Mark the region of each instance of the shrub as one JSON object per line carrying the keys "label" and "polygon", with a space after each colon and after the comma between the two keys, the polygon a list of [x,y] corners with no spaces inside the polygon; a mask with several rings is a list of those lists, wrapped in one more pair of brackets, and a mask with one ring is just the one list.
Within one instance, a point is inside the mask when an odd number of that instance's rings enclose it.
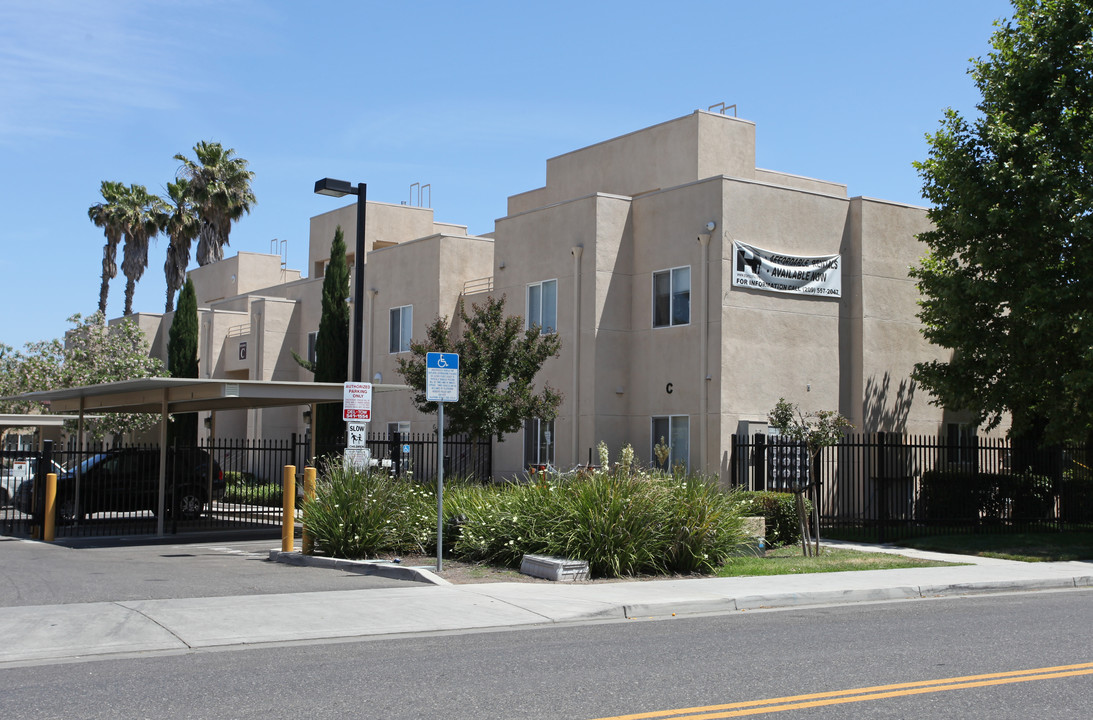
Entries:
{"label": "shrub", "polygon": [[225,493],[222,501],[229,503],[252,505],[271,506],[277,507],[283,504],[282,485],[273,483],[258,483],[254,474],[246,472],[233,471],[224,473],[225,483]]}
{"label": "shrub", "polygon": [[[800,527],[793,493],[768,491],[742,491],[737,494],[736,501],[739,505],[739,511],[742,516],[762,516],[765,520],[765,542],[772,547],[795,544],[801,541]],[[806,498],[806,509],[811,516],[812,503]]]}
{"label": "shrub", "polygon": [[1029,473],[1013,474],[931,470],[923,474],[921,495],[926,519],[932,521],[969,521],[1037,520],[1050,516],[1054,505],[1054,493],[1052,480],[1046,476]]}
{"label": "shrub", "polygon": [[360,471],[344,467],[339,458],[323,463],[316,485],[316,498],[303,504],[304,520],[318,550],[330,556],[356,559],[371,557],[382,551],[407,552],[426,552],[430,544],[435,548],[436,495],[428,489],[405,480],[390,478],[386,472]]}
{"label": "shrub", "polygon": [[599,472],[570,476],[537,474],[533,483],[522,485],[509,484],[495,491],[469,496],[460,508],[462,527],[455,549],[458,556],[516,567],[525,553],[554,555],[587,561],[594,577],[658,573],[712,571],[745,541],[740,515],[731,500],[714,483],[696,478],[677,479],[661,474],[630,473],[623,467],[614,472]]}

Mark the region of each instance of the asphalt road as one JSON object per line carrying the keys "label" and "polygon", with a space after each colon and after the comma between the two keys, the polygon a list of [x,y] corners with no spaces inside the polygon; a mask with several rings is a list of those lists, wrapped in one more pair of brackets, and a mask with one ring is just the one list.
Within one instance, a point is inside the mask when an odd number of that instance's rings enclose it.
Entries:
{"label": "asphalt road", "polygon": [[0,608],[6,607],[112,601],[310,592],[404,586],[403,581],[316,568],[294,567],[268,561],[269,549],[280,549],[280,539],[243,542],[208,540],[203,542],[147,544],[147,538],[140,538],[140,544],[117,541],[109,545],[90,541],[64,546],[0,537]]}
{"label": "asphalt road", "polygon": [[[450,634],[134,657],[0,670],[0,718],[265,718],[277,717],[417,719],[548,718],[590,719],[651,712],[670,718],[730,717],[712,706],[820,693],[835,693],[820,707],[796,707],[808,699],[772,705],[761,716],[793,718],[1071,718],[1088,716],[1093,695],[1093,590],[1081,590],[909,601],[644,621],[640,620],[493,632]],[[1078,675],[1044,671],[1025,683],[1012,677],[925,685],[928,681],[1083,664]],[[846,696],[844,691],[885,685],[886,691]]]}

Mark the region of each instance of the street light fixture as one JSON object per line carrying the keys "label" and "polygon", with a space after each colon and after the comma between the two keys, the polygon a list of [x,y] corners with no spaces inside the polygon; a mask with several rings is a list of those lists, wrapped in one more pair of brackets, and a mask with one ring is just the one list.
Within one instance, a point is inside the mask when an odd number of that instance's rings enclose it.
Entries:
{"label": "street light fixture", "polygon": [[363,360],[362,355],[363,337],[364,293],[365,234],[365,222],[367,187],[366,183],[360,183],[355,186],[346,181],[329,178],[323,178],[315,183],[314,193],[334,197],[342,197],[346,195],[357,195],[357,218],[354,271],[353,314],[352,354],[351,375],[353,382],[361,382]]}

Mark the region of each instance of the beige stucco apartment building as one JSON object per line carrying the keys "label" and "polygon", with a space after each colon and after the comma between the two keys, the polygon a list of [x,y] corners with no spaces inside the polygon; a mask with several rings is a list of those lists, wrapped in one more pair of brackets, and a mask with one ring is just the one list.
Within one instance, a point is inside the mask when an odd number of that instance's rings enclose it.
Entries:
{"label": "beige stucco apartment building", "polygon": [[[734,117],[697,110],[689,115],[547,160],[545,186],[509,197],[507,213],[488,236],[469,236],[464,226],[436,222],[429,208],[371,202],[367,205],[363,373],[366,380],[398,384],[397,358],[436,316],[457,317],[459,304],[503,293],[508,308],[561,337],[561,356],[547,363],[540,376],[566,396],[554,422],[530,419],[524,432],[495,445],[494,464],[498,476],[516,475],[533,462],[568,467],[589,460],[590,448],[604,440],[614,453],[628,442],[645,461],[660,436],[671,442],[674,458],[695,470],[728,475],[731,436],[762,430],[768,412],[782,396],[806,410],[838,409],[861,431],[936,433],[948,419],[908,378],[914,363],[941,355],[922,338],[915,314],[917,291],[906,272],[925,252],[914,236],[928,227],[924,208],[847,195],[845,185],[755,168],[755,124]],[[336,225],[343,228],[352,263],[357,206],[351,204],[312,218],[307,279],[284,267],[278,255],[243,254],[191,271],[200,306],[202,376],[259,379],[310,379],[290,354],[306,355],[318,327],[322,277]],[[302,408],[243,412],[218,422],[219,433],[278,436],[303,431]],[[432,431],[436,418],[416,413],[405,393],[376,395],[372,428]],[[165,356],[166,317],[140,315],[157,353]]]}

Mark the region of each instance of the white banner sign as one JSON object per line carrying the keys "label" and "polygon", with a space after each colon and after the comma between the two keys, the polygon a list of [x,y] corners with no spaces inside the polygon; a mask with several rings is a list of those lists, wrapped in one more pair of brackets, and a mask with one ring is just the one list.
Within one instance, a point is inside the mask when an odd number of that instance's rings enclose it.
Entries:
{"label": "white banner sign", "polygon": [[796,256],[777,253],[734,241],[734,267],[732,275],[732,286],[759,290],[826,297],[841,297],[841,255],[813,256]]}

